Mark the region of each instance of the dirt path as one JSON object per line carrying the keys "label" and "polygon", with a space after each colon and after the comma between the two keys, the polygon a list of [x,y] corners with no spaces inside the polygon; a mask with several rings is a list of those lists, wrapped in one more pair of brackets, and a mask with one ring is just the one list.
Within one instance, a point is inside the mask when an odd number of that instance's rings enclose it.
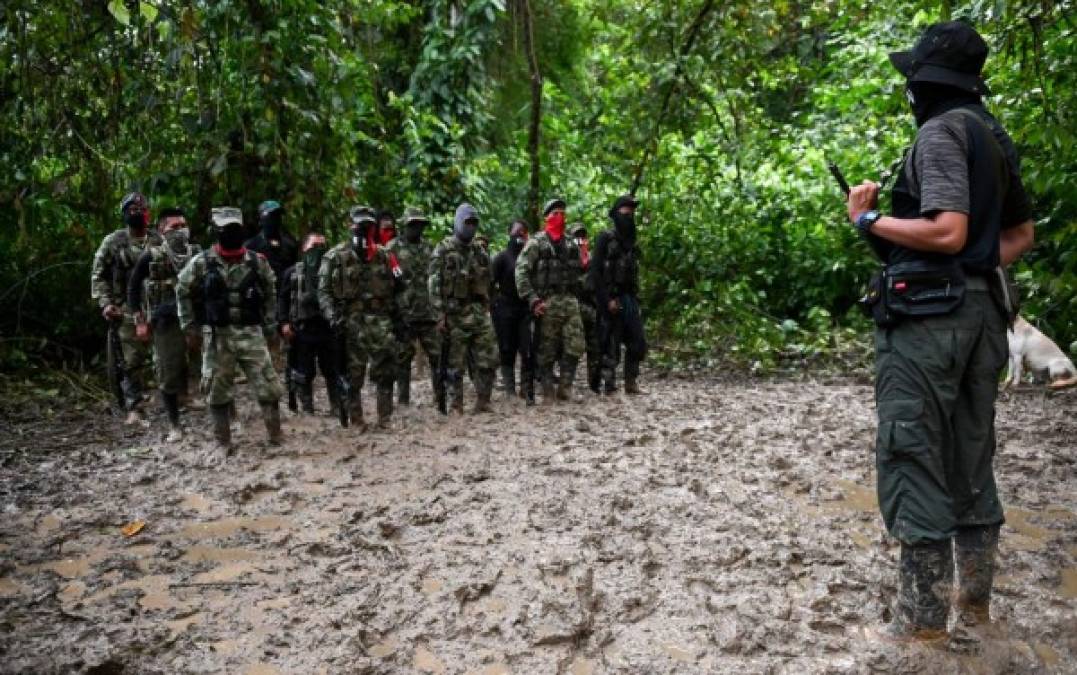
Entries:
{"label": "dirt path", "polygon": [[[225,461],[209,449],[207,433],[195,431],[181,446],[164,446],[158,429],[118,437],[113,426],[76,415],[4,427],[0,473],[0,672],[456,673],[1077,672],[1077,391],[1045,398],[1039,390],[1025,389],[1000,403],[999,480],[1007,514],[990,638],[945,649],[884,647],[864,633],[884,618],[894,589],[896,545],[883,534],[873,490],[873,417],[870,386],[846,381],[716,381],[699,379],[651,381],[646,397],[526,410],[521,403],[498,401],[498,414],[442,420],[420,385],[417,405],[397,416],[394,434],[343,431],[328,417],[286,419],[287,445],[270,452],[249,404],[237,454]],[[143,532],[126,539],[119,527],[137,518],[147,522]]]}

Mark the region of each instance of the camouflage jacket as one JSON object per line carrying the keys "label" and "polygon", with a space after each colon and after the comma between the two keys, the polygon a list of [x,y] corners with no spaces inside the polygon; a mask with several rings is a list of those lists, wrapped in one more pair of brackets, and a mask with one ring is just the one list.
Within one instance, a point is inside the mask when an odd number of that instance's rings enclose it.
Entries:
{"label": "camouflage jacket", "polygon": [[342,242],[325,253],[318,274],[318,301],[323,316],[334,326],[338,325],[353,313],[384,314],[397,321],[406,305],[402,295],[403,285],[392,269],[392,255],[383,247],[378,245],[374,258],[368,261],[365,250],[357,252],[350,242]]}
{"label": "camouflage jacket", "polygon": [[398,236],[388,243],[387,249],[396,256],[403,273],[404,297],[407,310],[403,319],[412,324],[437,321],[432,307],[428,285],[428,273],[433,250],[432,246],[426,239],[413,244]]}
{"label": "camouflage jacket", "polygon": [[435,247],[430,263],[428,283],[431,305],[436,316],[455,313],[471,303],[489,304],[490,282],[490,265],[489,256],[477,242],[463,243],[454,236],[448,236]]}
{"label": "camouflage jacket", "polygon": [[562,294],[576,297],[580,291],[580,281],[584,272],[580,257],[580,251],[574,240],[565,235],[556,245],[545,232],[539,232],[529,239],[519,256],[516,265],[515,276],[518,293],[530,305],[539,299],[543,299]]}
{"label": "camouflage jacket", "polygon": [[213,247],[197,255],[180,271],[176,285],[176,293],[178,316],[181,328],[187,330],[194,325],[260,325],[267,336],[276,329],[275,317],[276,287],[275,276],[265,257],[252,251],[246,251],[242,259],[235,262],[227,262]]}
{"label": "camouflage jacket", "polygon": [[128,229],[124,228],[107,235],[101,243],[94,256],[91,275],[91,295],[101,308],[111,304],[122,308],[126,306],[129,277],[140,257],[147,247],[161,244],[162,240],[156,231],[149,230],[144,238],[134,238]]}

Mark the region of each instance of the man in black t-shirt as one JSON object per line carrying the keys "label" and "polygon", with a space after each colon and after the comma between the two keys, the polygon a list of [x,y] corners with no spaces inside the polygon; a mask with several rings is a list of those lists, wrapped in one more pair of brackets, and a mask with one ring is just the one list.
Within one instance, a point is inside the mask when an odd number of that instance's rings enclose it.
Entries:
{"label": "man in black t-shirt", "polygon": [[1007,358],[1007,312],[1010,308],[1003,270],[1033,244],[1030,202],[1023,188],[1013,142],[980,101],[987,89],[980,74],[989,49],[970,25],[956,21],[932,25],[911,51],[890,54],[891,63],[907,78],[906,93],[920,130],[893,189],[891,217],[875,211],[879,186],[868,181],[851,189],[847,215],[865,237],[872,237],[887,266],[882,295],[890,316],[876,315],[876,397],[878,420],[876,455],[879,504],[887,529],[901,544],[898,599],[887,634],[896,638],[945,636],[957,558],[959,617],[968,624],[987,619],[999,531],[1004,516],[991,466],[995,451],[994,406],[999,374]]}
{"label": "man in black t-shirt", "polygon": [[534,379],[533,322],[527,303],[518,293],[515,280],[515,271],[517,259],[528,239],[528,229],[525,221],[517,220],[509,228],[509,240],[506,249],[497,254],[491,261],[492,299],[491,313],[498,342],[503,385],[507,396],[515,396],[515,373],[517,354],[520,360],[520,395],[524,397],[529,405],[535,404]]}

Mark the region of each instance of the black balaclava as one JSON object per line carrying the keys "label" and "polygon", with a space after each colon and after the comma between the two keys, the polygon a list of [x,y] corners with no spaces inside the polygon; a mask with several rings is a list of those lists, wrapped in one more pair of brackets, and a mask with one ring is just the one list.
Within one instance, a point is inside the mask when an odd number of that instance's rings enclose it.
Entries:
{"label": "black balaclava", "polygon": [[304,265],[304,274],[307,287],[313,289],[317,288],[320,265],[323,257],[327,249],[327,244],[323,242],[310,245],[302,254],[302,258]]}
{"label": "black balaclava", "polygon": [[406,241],[411,244],[418,244],[421,240],[423,231],[426,225],[425,221],[413,220],[405,224],[404,231],[404,236]]}
{"label": "black balaclava", "polygon": [[630,243],[635,241],[636,235],[636,227],[634,213],[622,213],[618,211],[614,211],[611,215],[617,235],[623,240]]}
{"label": "black balaclava", "polygon": [[245,240],[244,232],[242,224],[233,222],[218,228],[218,242],[223,250],[233,251],[242,248]]}
{"label": "black balaclava", "polygon": [[917,126],[920,127],[933,117],[961,105],[976,104],[981,104],[982,100],[979,95],[948,85],[940,83],[920,81],[906,83],[906,96],[916,120]]}
{"label": "black balaclava", "polygon": [[527,230],[521,221],[513,224],[510,229],[508,245],[507,247],[511,255],[515,258],[521,252],[527,240]]}
{"label": "black balaclava", "polygon": [[268,240],[279,240],[283,221],[283,209],[277,208],[259,216],[259,223],[264,237]]}

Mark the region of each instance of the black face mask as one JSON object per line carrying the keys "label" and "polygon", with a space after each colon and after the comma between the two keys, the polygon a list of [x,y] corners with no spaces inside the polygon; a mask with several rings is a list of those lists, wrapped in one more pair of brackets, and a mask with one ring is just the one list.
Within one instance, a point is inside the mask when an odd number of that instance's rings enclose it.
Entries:
{"label": "black face mask", "polygon": [[223,249],[228,250],[235,250],[243,247],[244,237],[244,233],[242,227],[238,224],[231,224],[218,231],[218,242]]}
{"label": "black face mask", "polygon": [[275,210],[265,215],[260,218],[260,225],[264,236],[268,239],[279,239],[282,223],[282,214],[280,210]]}
{"label": "black face mask", "polygon": [[408,242],[414,244],[420,242],[422,236],[423,226],[422,224],[409,224],[405,226],[405,237]]}
{"label": "black face mask", "polygon": [[361,250],[365,245],[365,229],[362,227],[354,227],[349,229],[352,245],[355,250]]}
{"label": "black face mask", "polygon": [[124,222],[127,227],[133,230],[143,230],[146,226],[146,221],[144,213],[136,213],[128,212],[124,214]]}
{"label": "black face mask", "polygon": [[612,217],[617,234],[622,238],[628,241],[634,241],[636,234],[636,227],[633,213],[628,213],[614,212]]}
{"label": "black face mask", "polygon": [[519,236],[514,236],[509,239],[508,248],[514,255],[519,253],[526,244],[526,238]]}
{"label": "black face mask", "polygon": [[961,105],[981,103],[980,96],[945,84],[929,82],[909,82],[906,86],[906,97],[915,118],[918,127],[923,126],[928,120],[937,115]]}

